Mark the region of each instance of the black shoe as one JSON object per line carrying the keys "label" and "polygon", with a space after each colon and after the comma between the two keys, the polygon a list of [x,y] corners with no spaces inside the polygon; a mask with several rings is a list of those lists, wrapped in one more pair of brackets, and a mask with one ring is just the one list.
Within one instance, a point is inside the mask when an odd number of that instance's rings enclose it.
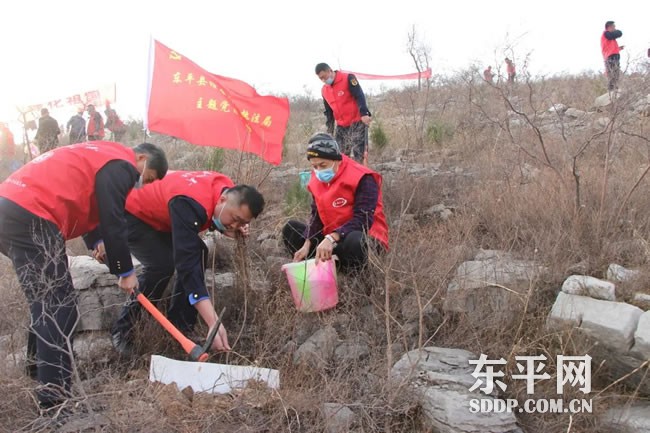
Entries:
{"label": "black shoe", "polygon": [[111,335],[111,341],[114,348],[120,355],[127,357],[131,357],[134,351],[133,348],[133,344],[130,339],[126,337],[120,332],[116,332]]}
{"label": "black shoe", "polygon": [[38,370],[36,361],[32,359],[27,359],[25,363],[25,374],[29,377],[34,380],[38,380]]}

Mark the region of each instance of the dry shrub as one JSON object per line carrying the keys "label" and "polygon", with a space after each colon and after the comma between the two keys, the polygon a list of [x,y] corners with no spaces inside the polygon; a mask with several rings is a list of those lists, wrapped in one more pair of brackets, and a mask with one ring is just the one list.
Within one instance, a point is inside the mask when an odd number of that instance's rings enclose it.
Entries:
{"label": "dry shrub", "polygon": [[[284,191],[298,179],[293,175],[273,177],[269,166],[256,158],[228,151],[223,154],[223,171],[239,181],[259,185],[268,202],[266,212],[253,225],[253,235],[247,244],[230,244],[227,255],[210,261],[237,273],[237,289],[229,293],[215,293],[216,305],[228,307],[224,320],[233,345],[233,353],[214,355],[212,361],[280,369],[282,389],[272,392],[256,385],[228,396],[189,395],[147,381],[148,353],[158,353],[183,360],[184,356],[176,343],[150,318],[138,327],[139,355],[130,361],[109,357],[106,364],[81,365],[86,407],[111,419],[107,431],[232,432],[322,432],[326,424],[320,406],[329,401],[348,405],[357,415],[358,432],[423,432],[422,416],[408,386],[396,387],[387,379],[391,366],[407,351],[428,346],[461,348],[507,361],[507,379],[516,371],[516,356],[545,354],[551,379],[537,383],[535,398],[555,398],[556,356],[599,352],[593,342],[572,333],[550,333],[545,330],[546,318],[562,282],[580,262],[584,272],[602,278],[609,262],[638,267],[647,274],[650,196],[644,171],[648,164],[647,121],[630,115],[628,100],[620,108],[598,114],[614,120],[607,128],[585,124],[577,126],[547,109],[557,102],[586,111],[602,89],[600,77],[554,77],[509,89],[478,84],[467,72],[451,79],[435,81],[428,96],[409,88],[373,97],[370,105],[379,114],[393,150],[415,149],[409,156],[414,162],[441,162],[437,175],[425,176],[402,173],[386,175],[383,194],[391,229],[391,251],[386,255],[372,255],[368,274],[340,277],[341,300],[337,309],[313,315],[296,312],[286,282],[255,238],[269,232],[278,240],[281,227],[290,218],[306,219],[304,210],[292,215],[283,215]],[[459,264],[472,258],[479,248],[507,251],[515,257],[539,262],[549,271],[520,289],[507,310],[496,308],[473,314],[452,313],[443,309],[447,290]],[[327,360],[321,368],[293,364],[294,353],[314,332],[329,325],[336,330],[339,342],[364,343],[368,352],[347,360]],[[304,168],[303,143],[312,132],[323,129],[320,103],[309,96],[292,102],[292,117],[287,138],[289,169]],[[35,413],[29,390],[33,384],[15,372],[0,372],[0,384],[10,397],[0,404],[0,424],[13,432],[28,424]],[[525,432],[605,432],[595,415],[534,414],[517,416]],[[633,401],[639,394],[635,388],[616,380],[622,375],[597,361],[593,366],[594,407],[596,416],[617,402]],[[150,140],[163,145],[175,169],[206,169],[211,149],[191,146],[174,139],[156,136]],[[27,315],[24,305],[18,306],[19,289],[5,277],[0,324],[1,334],[10,333]],[[447,124],[455,134],[436,149],[421,140],[428,124]],[[425,214],[428,208],[439,203],[454,206],[454,215],[446,222]],[[525,382],[507,380],[508,390],[504,397],[526,399]],[[626,301],[647,285],[647,276],[619,293]],[[647,90],[644,76],[627,81],[637,94]],[[390,161],[393,153],[385,152],[380,158]],[[583,396],[569,393],[564,400]],[[197,334],[207,331],[200,325]]]}

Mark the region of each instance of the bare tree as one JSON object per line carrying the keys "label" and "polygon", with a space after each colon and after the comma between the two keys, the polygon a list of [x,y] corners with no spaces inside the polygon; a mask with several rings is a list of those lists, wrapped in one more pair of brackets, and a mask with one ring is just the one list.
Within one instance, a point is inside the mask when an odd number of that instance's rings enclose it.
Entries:
{"label": "bare tree", "polygon": [[427,44],[422,41],[421,36],[418,32],[415,25],[413,25],[411,30],[408,35],[407,50],[408,53],[412,59],[419,74],[418,77],[418,91],[422,90],[422,73],[428,69],[430,65],[431,49]]}

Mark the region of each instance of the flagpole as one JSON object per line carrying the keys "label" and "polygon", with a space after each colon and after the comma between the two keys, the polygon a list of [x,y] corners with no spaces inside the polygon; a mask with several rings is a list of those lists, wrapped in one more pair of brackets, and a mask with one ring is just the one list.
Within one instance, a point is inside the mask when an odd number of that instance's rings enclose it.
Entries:
{"label": "flagpole", "polygon": [[143,121],[143,132],[145,140],[146,138],[146,132],[148,128],[148,114],[151,94],[151,90],[153,78],[153,71],[155,55],[155,50],[154,39],[152,34],[150,34],[149,41],[148,63],[147,74],[147,82],[146,88],[145,103]]}

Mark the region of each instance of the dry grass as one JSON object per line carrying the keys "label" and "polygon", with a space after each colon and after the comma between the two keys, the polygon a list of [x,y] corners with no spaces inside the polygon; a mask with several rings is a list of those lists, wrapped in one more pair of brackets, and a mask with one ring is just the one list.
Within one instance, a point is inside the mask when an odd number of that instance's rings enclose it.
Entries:
{"label": "dry grass", "polygon": [[[648,256],[643,247],[650,234],[650,184],[643,175],[650,162],[647,134],[648,118],[630,116],[626,101],[617,111],[598,114],[613,120],[604,127],[568,124],[566,119],[544,113],[554,102],[585,110],[602,90],[602,80],[590,76],[556,78],[508,89],[479,84],[462,75],[431,88],[428,95],[408,89],[374,97],[369,103],[386,128],[390,144],[380,159],[389,161],[405,148],[414,150],[403,159],[440,162],[445,175],[417,178],[406,173],[387,176],[384,194],[392,232],[392,251],[385,257],[373,257],[372,276],[362,279],[343,277],[341,283],[341,302],[335,311],[308,315],[295,312],[286,284],[254,239],[263,231],[277,234],[288,217],[283,211],[284,192],[296,178],[270,178],[269,168],[257,159],[226,151],[223,171],[243,182],[259,185],[269,202],[266,213],[254,224],[254,234],[248,244],[232,245],[225,263],[238,274],[237,290],[218,299],[229,308],[224,322],[235,345],[232,354],[214,356],[215,361],[236,364],[256,364],[281,370],[282,388],[277,392],[255,387],[227,396],[186,395],[147,381],[148,353],[183,356],[156,325],[145,323],[142,355],[129,363],[104,353],[102,362],[80,366],[86,398],[83,407],[106,415],[111,423],[101,431],[120,432],[321,432],[325,427],[321,407],[324,402],[346,403],[358,416],[357,432],[423,432],[422,417],[407,387],[395,387],[387,379],[389,369],[405,351],[429,345],[461,348],[506,360],[512,374],[517,354],[582,355],[596,350],[592,343],[572,335],[549,334],[544,328],[546,316],[571,265],[582,262],[587,273],[601,278],[610,262],[647,270]],[[550,271],[520,292],[511,311],[494,311],[486,318],[443,311],[445,292],[458,264],[470,258],[478,248],[499,249],[543,264]],[[322,369],[293,365],[293,353],[315,330],[332,325],[341,341],[363,340],[370,350],[362,359],[345,362],[329,361]],[[17,431],[30,423],[35,411],[29,388],[34,385],[15,371],[2,371],[0,381],[9,398],[0,401],[0,430]],[[287,166],[305,167],[301,147],[305,138],[321,128],[320,105],[307,98],[295,101],[287,144]],[[525,432],[606,432],[595,416],[559,414],[518,417]],[[617,381],[618,374],[596,363],[593,384],[596,414],[616,402],[640,398],[637,390]],[[28,317],[10,268],[4,263],[0,334],[9,334]],[[167,149],[173,168],[203,169],[212,149],[197,148],[169,139],[153,137]],[[446,142],[432,143],[422,136],[431,123],[447,125],[454,133]],[[445,223],[425,216],[425,209],[440,202],[456,207],[454,216]],[[649,94],[647,76],[631,77],[628,84],[637,95]],[[535,398],[556,398],[553,379],[537,386]],[[510,381],[507,397],[525,398],[525,383]],[[627,287],[620,296],[628,300],[635,288]],[[554,364],[546,370],[555,378]],[[636,289],[647,288],[647,278]]]}

